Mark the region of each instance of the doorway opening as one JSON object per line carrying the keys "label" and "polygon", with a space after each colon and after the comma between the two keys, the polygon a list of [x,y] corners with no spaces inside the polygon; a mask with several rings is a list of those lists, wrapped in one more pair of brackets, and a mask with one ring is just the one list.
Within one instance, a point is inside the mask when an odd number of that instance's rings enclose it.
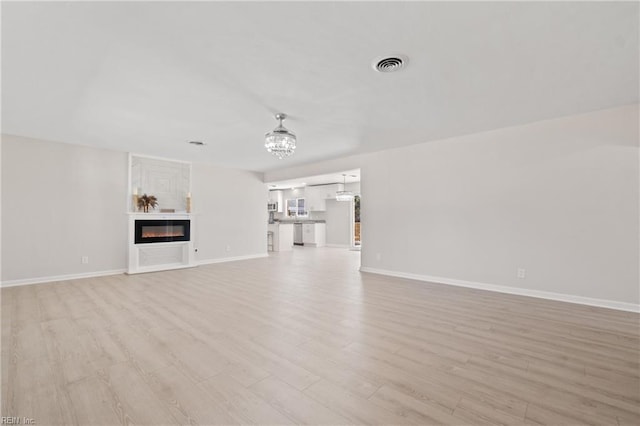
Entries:
{"label": "doorway opening", "polygon": [[360,168],[323,175],[308,176],[289,180],[268,182],[269,196],[267,207],[269,214],[268,223],[279,228],[283,225],[292,225],[292,246],[341,248],[347,251],[359,251],[362,243],[362,233],[360,215]]}

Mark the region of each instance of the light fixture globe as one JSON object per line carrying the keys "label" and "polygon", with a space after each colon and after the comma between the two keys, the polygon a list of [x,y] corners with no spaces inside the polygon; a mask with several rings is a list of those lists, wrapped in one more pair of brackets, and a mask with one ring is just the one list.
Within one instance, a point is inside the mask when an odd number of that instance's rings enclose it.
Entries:
{"label": "light fixture globe", "polygon": [[265,134],[265,148],[279,159],[291,156],[295,152],[296,144],[296,136],[282,125],[282,121],[286,118],[286,114],[282,113],[275,114],[275,117],[279,121],[279,125],[272,131]]}
{"label": "light fixture globe", "polygon": [[352,191],[348,191],[344,189],[346,185],[346,174],[343,174],[343,189],[342,191],[337,191],[336,194],[336,201],[350,201],[354,198],[354,194]]}
{"label": "light fixture globe", "polygon": [[351,201],[353,198],[353,193],[349,191],[337,191],[336,194],[336,201]]}

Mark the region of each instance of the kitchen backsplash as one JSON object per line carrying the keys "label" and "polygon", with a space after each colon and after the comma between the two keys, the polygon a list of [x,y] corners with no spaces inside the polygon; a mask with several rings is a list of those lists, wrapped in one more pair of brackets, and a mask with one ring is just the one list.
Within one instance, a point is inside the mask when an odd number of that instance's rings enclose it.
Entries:
{"label": "kitchen backsplash", "polygon": [[[326,212],[309,212],[309,216],[304,219],[315,220],[326,220]],[[274,215],[274,219],[280,220],[287,219],[291,219],[293,218],[288,218],[285,213],[280,213],[276,212]]]}
{"label": "kitchen backsplash", "polygon": [[310,212],[308,218],[314,220],[326,220],[326,212]]}

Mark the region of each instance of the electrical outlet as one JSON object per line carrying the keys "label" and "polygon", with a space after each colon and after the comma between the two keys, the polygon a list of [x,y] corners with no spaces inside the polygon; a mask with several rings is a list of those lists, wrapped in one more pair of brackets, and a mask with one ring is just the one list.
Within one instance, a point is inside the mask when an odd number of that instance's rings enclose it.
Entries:
{"label": "electrical outlet", "polygon": [[518,268],[517,271],[517,278],[520,279],[525,279],[526,275],[526,269],[522,268]]}
{"label": "electrical outlet", "polygon": [[226,251],[229,252],[231,251],[231,246],[229,245],[226,246]]}
{"label": "electrical outlet", "polygon": [[376,253],[376,261],[380,261],[381,259],[381,253]]}
{"label": "electrical outlet", "polygon": [[82,256],[81,259],[81,263],[84,264],[88,264],[89,262],[89,257],[87,256]]}

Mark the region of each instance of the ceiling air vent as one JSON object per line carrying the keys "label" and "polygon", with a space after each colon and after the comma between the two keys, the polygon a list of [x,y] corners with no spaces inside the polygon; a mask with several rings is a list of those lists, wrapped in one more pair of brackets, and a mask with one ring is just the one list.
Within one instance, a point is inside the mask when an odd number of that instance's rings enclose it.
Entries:
{"label": "ceiling air vent", "polygon": [[404,67],[406,63],[406,57],[399,55],[385,57],[384,58],[374,61],[374,69],[380,72],[388,73],[398,71]]}

